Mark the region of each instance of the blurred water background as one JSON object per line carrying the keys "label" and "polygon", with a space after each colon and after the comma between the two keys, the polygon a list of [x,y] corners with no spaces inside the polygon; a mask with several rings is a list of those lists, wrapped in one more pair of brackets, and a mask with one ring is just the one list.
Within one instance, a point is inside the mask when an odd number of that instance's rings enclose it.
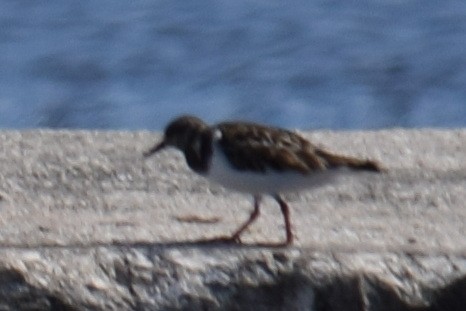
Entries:
{"label": "blurred water background", "polygon": [[370,129],[392,127],[466,127],[466,0],[402,0],[324,0],[316,1],[234,0],[159,1],[139,0],[124,1],[104,0],[0,0],[0,128],[24,128],[161,129],[170,118],[183,113],[193,113],[211,122],[227,119],[245,119],[294,128]]}

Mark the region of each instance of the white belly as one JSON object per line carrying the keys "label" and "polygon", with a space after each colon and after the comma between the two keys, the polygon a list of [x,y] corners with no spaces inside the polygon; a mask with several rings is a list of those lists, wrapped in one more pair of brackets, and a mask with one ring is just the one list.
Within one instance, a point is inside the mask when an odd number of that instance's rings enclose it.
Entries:
{"label": "white belly", "polygon": [[223,154],[219,149],[214,149],[212,160],[208,174],[204,177],[211,181],[233,190],[255,194],[268,194],[294,192],[305,189],[321,186],[344,174],[343,170],[331,170],[312,173],[305,175],[298,172],[281,172],[270,170],[264,173],[260,172],[256,173],[249,171],[238,171],[232,168]]}

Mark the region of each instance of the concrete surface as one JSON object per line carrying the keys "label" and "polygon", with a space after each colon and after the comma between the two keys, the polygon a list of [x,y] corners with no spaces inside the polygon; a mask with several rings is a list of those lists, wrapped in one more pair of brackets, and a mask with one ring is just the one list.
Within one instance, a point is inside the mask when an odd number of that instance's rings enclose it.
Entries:
{"label": "concrete surface", "polygon": [[412,130],[395,129],[375,132],[314,132],[305,136],[332,151],[376,159],[388,169],[388,173],[381,175],[364,174],[313,190],[287,196],[297,241],[295,246],[288,248],[262,247],[262,242],[278,242],[284,239],[283,221],[278,206],[271,200],[265,200],[260,218],[244,236],[245,247],[199,243],[203,239],[229,234],[247,217],[252,207],[250,197],[224,190],[191,173],[180,153],[170,150],[148,160],[142,158],[141,153],[158,140],[161,135],[144,132],[32,131],[0,131],[0,280],[0,310],[248,310],[274,309],[279,310],[343,310],[394,310],[440,310],[447,304],[450,310],[460,310],[466,299],[459,294],[466,286],[466,209],[466,130]]}

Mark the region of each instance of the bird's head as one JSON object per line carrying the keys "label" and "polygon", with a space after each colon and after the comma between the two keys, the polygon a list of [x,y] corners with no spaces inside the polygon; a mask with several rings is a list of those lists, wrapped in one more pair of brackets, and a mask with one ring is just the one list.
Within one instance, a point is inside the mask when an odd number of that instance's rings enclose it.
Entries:
{"label": "bird's head", "polygon": [[152,148],[143,154],[146,158],[160,151],[166,147],[172,146],[182,151],[186,150],[187,147],[198,134],[208,128],[207,124],[206,124],[200,119],[196,117],[187,115],[179,117],[170,122],[165,129],[164,134],[163,140]]}

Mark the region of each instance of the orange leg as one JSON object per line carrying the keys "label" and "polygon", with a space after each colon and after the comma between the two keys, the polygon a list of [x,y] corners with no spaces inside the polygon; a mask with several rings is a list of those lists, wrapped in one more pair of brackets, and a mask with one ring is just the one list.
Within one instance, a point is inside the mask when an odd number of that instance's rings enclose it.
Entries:
{"label": "orange leg", "polygon": [[284,218],[286,230],[286,244],[284,245],[291,245],[293,242],[293,236],[291,224],[290,220],[290,216],[288,204],[283,200],[279,194],[275,194],[274,197],[280,206],[281,210],[282,213]]}
{"label": "orange leg", "polygon": [[255,195],[254,198],[254,209],[250,215],[249,219],[236,230],[231,237],[232,240],[237,242],[241,242],[240,239],[240,235],[256,220],[260,213],[260,209],[259,208],[261,200],[262,197],[259,195]]}

